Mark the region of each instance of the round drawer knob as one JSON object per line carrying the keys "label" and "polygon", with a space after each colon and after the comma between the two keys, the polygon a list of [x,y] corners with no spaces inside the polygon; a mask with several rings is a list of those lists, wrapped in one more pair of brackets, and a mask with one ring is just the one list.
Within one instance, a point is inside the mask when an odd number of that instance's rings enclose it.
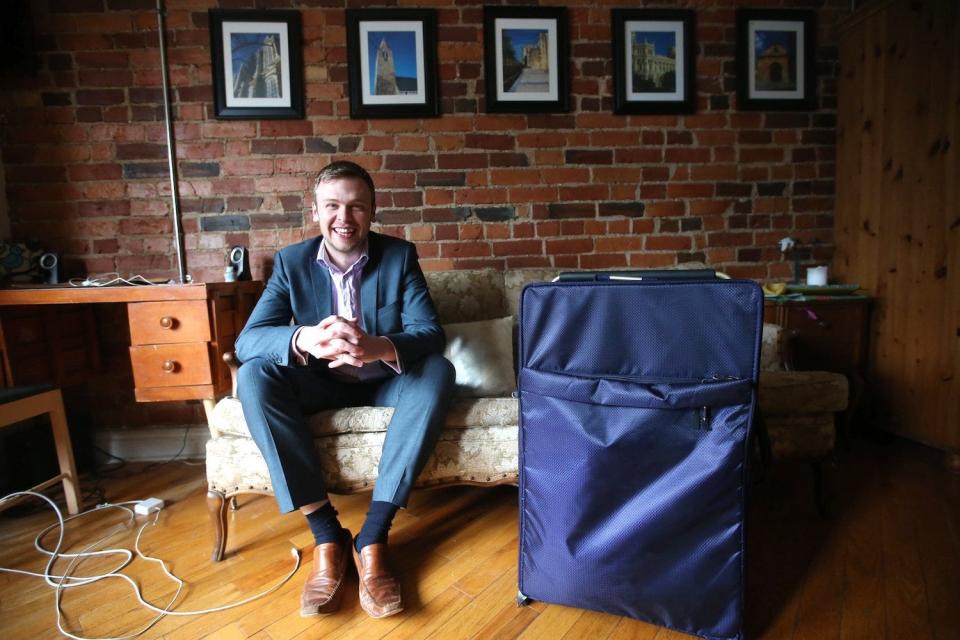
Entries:
{"label": "round drawer knob", "polygon": [[168,373],[172,373],[176,371],[178,367],[178,363],[173,360],[165,360],[162,364],[162,370]]}
{"label": "round drawer knob", "polygon": [[174,327],[175,321],[173,317],[167,316],[163,316],[160,320],[160,326],[165,329],[170,329]]}

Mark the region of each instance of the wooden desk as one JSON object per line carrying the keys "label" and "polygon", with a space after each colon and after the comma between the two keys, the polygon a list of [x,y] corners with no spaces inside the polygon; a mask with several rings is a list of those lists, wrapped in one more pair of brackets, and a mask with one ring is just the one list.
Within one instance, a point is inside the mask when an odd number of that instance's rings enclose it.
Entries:
{"label": "wooden desk", "polygon": [[202,399],[209,402],[230,390],[230,374],[222,359],[223,352],[233,350],[235,340],[251,312],[262,290],[262,282],[238,282],[177,285],[103,287],[42,286],[0,290],[0,350],[2,357],[2,382],[11,385],[51,382],[62,385],[78,382],[101,368],[96,327],[91,305],[111,303],[126,305],[130,333],[129,350],[133,373],[136,399],[141,402]]}

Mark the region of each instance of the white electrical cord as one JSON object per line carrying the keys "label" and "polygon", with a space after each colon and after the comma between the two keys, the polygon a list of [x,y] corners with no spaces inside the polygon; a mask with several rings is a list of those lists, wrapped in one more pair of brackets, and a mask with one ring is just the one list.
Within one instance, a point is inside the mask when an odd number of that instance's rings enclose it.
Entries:
{"label": "white electrical cord", "polygon": [[[0,566],[0,571],[43,578],[48,585],[55,588],[55,607],[57,618],[57,627],[61,634],[74,640],[129,640],[145,633],[166,615],[187,616],[218,612],[244,605],[276,591],[294,575],[300,566],[300,555],[295,547],[291,547],[290,552],[294,559],[292,570],[274,586],[260,593],[237,602],[213,608],[193,611],[175,611],[171,608],[179,597],[185,583],[169,571],[163,560],[144,554],[140,548],[140,539],[147,525],[156,525],[161,511],[156,509],[153,519],[143,523],[137,532],[134,547],[137,556],[147,561],[156,562],[167,576],[179,586],[168,604],[163,609],[144,600],[139,585],[129,577],[119,572],[132,562],[133,554],[129,549],[88,550],[111,537],[118,530],[116,526],[106,534],[77,553],[60,553],[64,540],[65,525],[68,521],[109,508],[117,508],[128,512],[131,516],[121,525],[135,521],[135,514],[127,505],[140,502],[132,501],[114,504],[104,504],[65,519],[56,504],[46,496],[35,492],[24,491],[10,494],[0,499],[0,503],[19,496],[31,496],[42,499],[50,505],[57,517],[57,522],[47,527],[36,536],[34,545],[38,552],[50,556],[43,574]],[[93,638],[74,635],[64,628],[62,622],[61,597],[64,589],[87,585],[109,578],[121,578],[130,584],[139,603],[144,607],[159,614],[142,628],[128,635],[117,637]],[[124,561],[117,567],[105,574],[77,577],[71,575],[78,562],[85,558],[118,554],[124,556]],[[45,535],[59,525],[58,543],[52,551],[45,548],[40,541]],[[50,571],[59,557],[72,559],[62,575],[54,575]]]}
{"label": "white electrical cord", "polygon": [[109,272],[96,276],[88,277],[84,279],[76,278],[69,279],[69,285],[76,287],[98,287],[111,286],[119,284],[128,285],[154,285],[171,283],[172,281],[159,282],[150,280],[139,274],[124,278],[117,272]]}

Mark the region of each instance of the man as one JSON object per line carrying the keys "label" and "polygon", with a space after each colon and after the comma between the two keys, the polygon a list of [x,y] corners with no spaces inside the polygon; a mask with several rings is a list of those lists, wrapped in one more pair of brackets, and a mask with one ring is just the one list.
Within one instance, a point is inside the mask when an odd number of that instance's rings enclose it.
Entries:
{"label": "man", "polygon": [[[314,565],[301,594],[301,616],[332,613],[338,609],[349,556],[353,556],[358,571],[361,607],[373,618],[387,617],[403,610],[399,584],[387,565],[387,535],[396,510],[406,505],[410,490],[435,444],[442,427],[455,376],[453,367],[442,355],[445,341],[413,244],[369,231],[375,210],[375,187],[364,168],[349,162],[333,162],[320,172],[314,186],[313,220],[318,224],[321,236],[287,247],[276,254],[272,276],[235,345],[241,363],[238,392],[249,429],[268,466],[280,511],[301,509],[315,538]],[[395,408],[382,449],[377,481],[365,522],[355,539],[341,526],[321,480],[321,470],[305,417],[320,410],[348,406],[391,406]]]}

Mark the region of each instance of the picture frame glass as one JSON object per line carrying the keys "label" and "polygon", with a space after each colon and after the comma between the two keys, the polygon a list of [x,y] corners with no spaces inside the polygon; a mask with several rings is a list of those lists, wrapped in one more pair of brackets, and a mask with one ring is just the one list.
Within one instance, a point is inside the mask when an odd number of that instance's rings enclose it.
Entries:
{"label": "picture frame glass", "polygon": [[224,20],[222,27],[222,51],[230,53],[223,55],[225,103],[227,108],[289,108],[292,104],[290,45],[287,22],[253,22]]}
{"label": "picture frame glass", "polygon": [[558,62],[557,21],[553,19],[519,18],[498,18],[495,22],[495,57],[497,100],[503,102],[529,102],[556,101],[560,99]]}
{"label": "picture frame glass", "polygon": [[762,99],[804,99],[805,57],[804,45],[805,41],[804,23],[795,21],[767,20],[751,20],[748,26],[747,43],[748,94],[751,98]]}
{"label": "picture frame glass", "polygon": [[364,20],[359,22],[360,46],[360,69],[363,105],[393,105],[404,104],[425,105],[427,100],[423,21],[391,21]]}
{"label": "picture frame glass", "polygon": [[626,101],[643,102],[681,101],[686,98],[685,75],[684,71],[686,64],[685,55],[684,26],[682,22],[671,21],[627,20],[624,24],[624,42],[628,44],[624,49]]}

